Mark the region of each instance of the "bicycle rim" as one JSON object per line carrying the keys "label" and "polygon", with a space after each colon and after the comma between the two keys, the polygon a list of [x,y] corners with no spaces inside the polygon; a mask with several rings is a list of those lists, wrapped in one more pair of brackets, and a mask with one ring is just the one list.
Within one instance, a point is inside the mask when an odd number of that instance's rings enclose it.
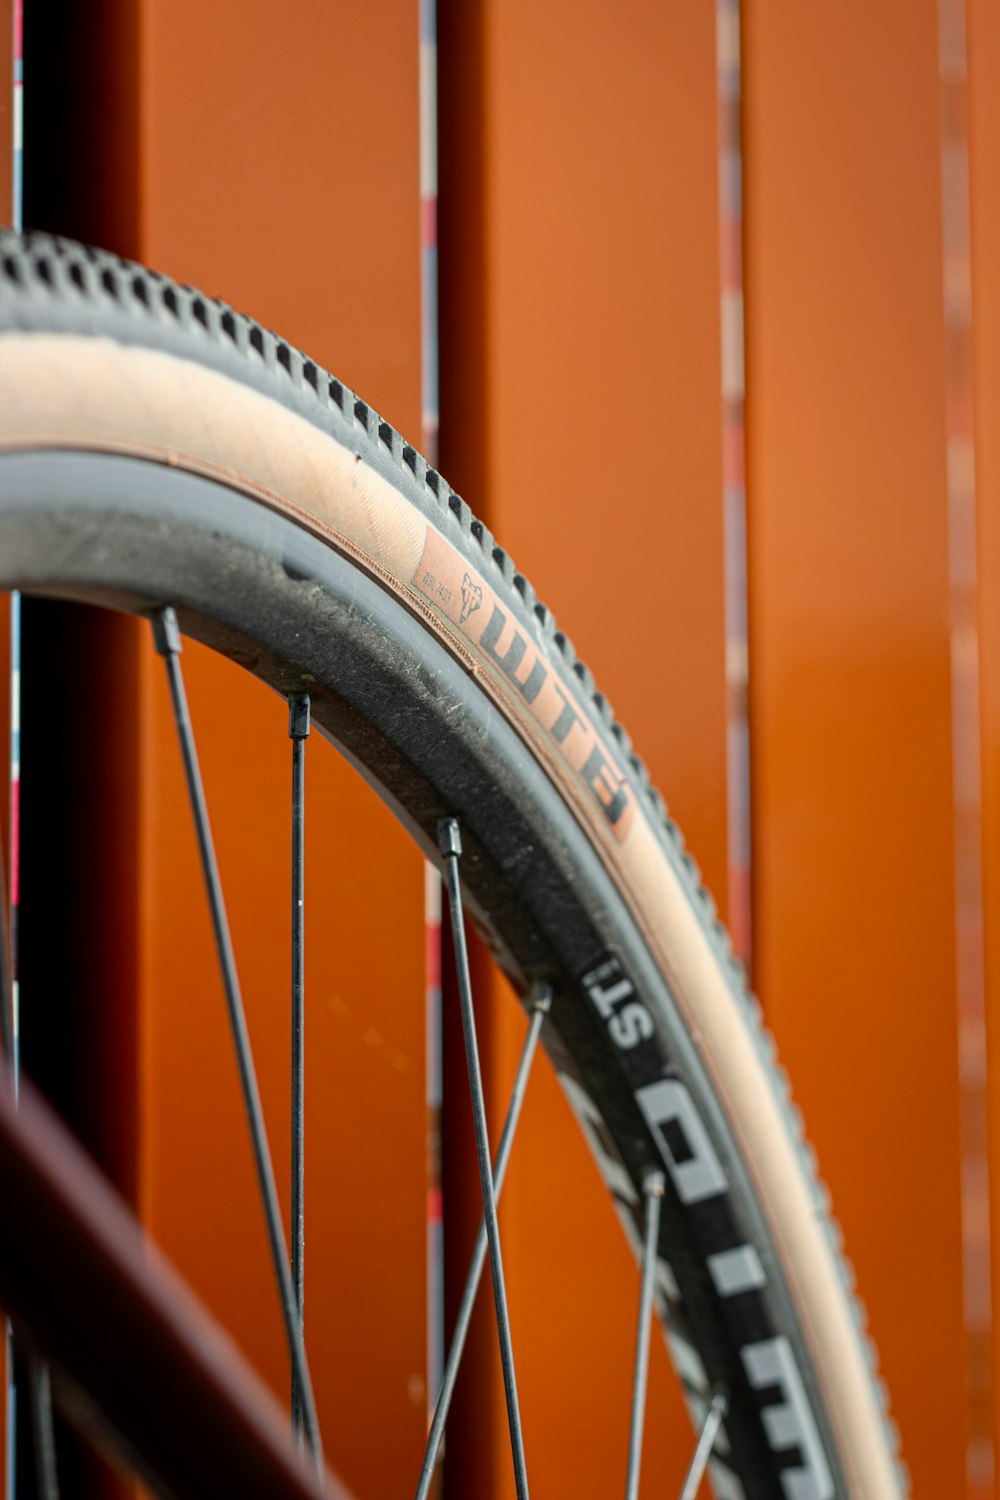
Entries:
{"label": "bicycle rim", "polygon": [[225,307],[112,257],[41,237],[26,242],[0,237],[0,514],[3,586],[100,603],[139,614],[172,604],[186,631],[247,666],[283,694],[309,688],[316,721],[393,807],[430,857],[437,858],[437,820],[453,815],[463,828],[463,884],[496,958],[522,995],[542,981],[555,993],[543,1038],[634,1247],[642,1240],[642,1185],[654,1170],[666,1178],[656,1266],[656,1303],[696,1426],[718,1390],[728,1399],[710,1467],[719,1496],[892,1496],[905,1490],[861,1325],[817,1182],[768,1039],[693,866],[620,727],[535,592],[440,476],[363,402],[294,349]]}

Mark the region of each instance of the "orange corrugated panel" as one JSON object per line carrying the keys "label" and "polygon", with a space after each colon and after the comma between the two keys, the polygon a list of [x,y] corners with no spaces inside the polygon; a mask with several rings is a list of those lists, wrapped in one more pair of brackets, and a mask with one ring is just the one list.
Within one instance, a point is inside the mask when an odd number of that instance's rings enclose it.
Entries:
{"label": "orange corrugated panel", "polygon": [[[159,269],[224,297],[332,367],[410,436],[420,430],[418,43],[416,6],[400,0],[353,8],[309,0],[279,14],[270,3],[143,0],[139,35],[140,255]],[[423,1136],[424,1062],[422,862],[384,810],[365,811],[371,796],[316,734],[307,752],[306,1287],[307,1335],[329,1458],[357,1493],[403,1493],[414,1481],[423,1441],[426,1407],[426,1144]],[[141,663],[143,913],[143,1212],[156,1235],[284,1395],[287,1367],[209,931],[160,663],[146,646]],[[283,1202],[288,1188],[290,746],[285,705],[200,650],[183,653],[207,789]],[[236,1233],[209,1237],[204,1226],[221,1213]]]}
{"label": "orange corrugated panel", "polygon": [[0,0],[0,161],[0,220],[5,223],[12,223],[13,196],[13,0]]}
{"label": "orange corrugated panel", "polygon": [[931,0],[874,6],[854,0],[835,9],[750,7],[744,53],[751,723],[753,746],[756,977],[857,1266],[918,1496],[962,1493],[965,1438],[951,725],[944,327],[942,285],[937,11]]}
{"label": "orange corrugated panel", "polygon": [[[715,22],[712,7],[670,7],[633,1],[617,6],[483,2],[442,6],[442,466],[551,604],[645,755],[718,895],[726,891],[725,685],[722,540]],[[532,1495],[607,1495],[623,1485],[638,1274],[551,1076],[540,1069],[531,1087],[502,1210]],[[656,1342],[644,1485],[666,1494],[677,1488],[692,1443],[660,1342]],[[483,1452],[448,1451],[476,1493],[513,1494],[500,1397],[488,1438],[493,1450],[488,1491]],[[490,1037],[494,1116],[502,1107],[521,1026],[508,1021],[510,1001],[497,993]],[[485,1362],[496,1371],[495,1338],[487,1328]]]}
{"label": "orange corrugated panel", "polygon": [[[987,1020],[991,1063],[995,1069],[999,1056],[997,1045],[1000,1010],[1000,276],[997,272],[1000,236],[1000,107],[995,84],[1000,64],[1000,19],[994,6],[974,0],[969,6],[969,109],[971,186],[973,346],[975,385],[976,484],[978,524],[981,726],[983,809],[983,858]],[[1000,1204],[997,1194],[997,1152],[1000,1145],[1000,1110],[994,1088],[991,1103],[987,1146],[993,1160],[992,1191],[994,1238]],[[997,1373],[994,1367],[994,1431],[1000,1429],[1000,1412],[996,1411]],[[1000,1295],[1000,1284],[993,1273],[993,1306]]]}

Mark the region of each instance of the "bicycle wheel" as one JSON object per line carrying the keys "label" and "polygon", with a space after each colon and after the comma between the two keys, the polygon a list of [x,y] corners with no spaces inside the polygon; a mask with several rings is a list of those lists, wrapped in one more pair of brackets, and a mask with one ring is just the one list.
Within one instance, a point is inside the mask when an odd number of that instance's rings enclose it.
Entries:
{"label": "bicycle wheel", "polygon": [[665,1180],[656,1262],[656,1307],[696,1426],[718,1390],[728,1403],[710,1464],[720,1497],[896,1497],[906,1485],[832,1224],[768,1037],[692,863],[626,737],[567,639],[503,550],[432,468],[361,400],[288,344],[226,307],[131,263],[46,236],[0,236],[0,584],[144,613],[172,604],[186,632],[237,660],[284,694],[309,687],[315,719],[399,815],[428,856],[438,860],[438,820],[454,816],[462,828],[464,890],[497,960],[522,995],[540,981],[554,991],[543,1039],[633,1245],[644,1236],[643,1184],[657,1171]]}

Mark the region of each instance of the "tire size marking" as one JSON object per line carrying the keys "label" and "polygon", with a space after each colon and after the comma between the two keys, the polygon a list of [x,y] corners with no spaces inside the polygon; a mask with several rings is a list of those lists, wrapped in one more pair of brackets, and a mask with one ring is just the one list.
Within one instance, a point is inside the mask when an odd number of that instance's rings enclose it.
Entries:
{"label": "tire size marking", "polygon": [[410,581],[412,586],[453,624],[494,672],[499,672],[513,688],[570,770],[583,781],[615,838],[623,843],[637,815],[635,796],[618,769],[615,756],[551,664],[538,649],[478,573],[471,569],[455,548],[428,525],[423,553]]}

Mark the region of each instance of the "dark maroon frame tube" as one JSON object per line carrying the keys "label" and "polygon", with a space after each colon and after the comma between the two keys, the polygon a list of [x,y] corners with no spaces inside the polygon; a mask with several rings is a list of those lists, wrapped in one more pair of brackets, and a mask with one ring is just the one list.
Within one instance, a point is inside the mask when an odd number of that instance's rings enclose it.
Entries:
{"label": "dark maroon frame tube", "polygon": [[75,1423],[106,1442],[107,1438],[148,1483],[165,1495],[216,1500],[220,1494],[288,1500],[346,1500],[346,1491],[328,1475],[322,1490],[306,1449],[300,1456],[293,1445],[289,1417],[144,1234],[130,1213],[50,1108],[24,1082],[16,1110],[7,1078],[0,1075],[0,1201],[4,1223],[0,1237],[0,1303],[22,1335],[49,1361],[58,1404]]}

